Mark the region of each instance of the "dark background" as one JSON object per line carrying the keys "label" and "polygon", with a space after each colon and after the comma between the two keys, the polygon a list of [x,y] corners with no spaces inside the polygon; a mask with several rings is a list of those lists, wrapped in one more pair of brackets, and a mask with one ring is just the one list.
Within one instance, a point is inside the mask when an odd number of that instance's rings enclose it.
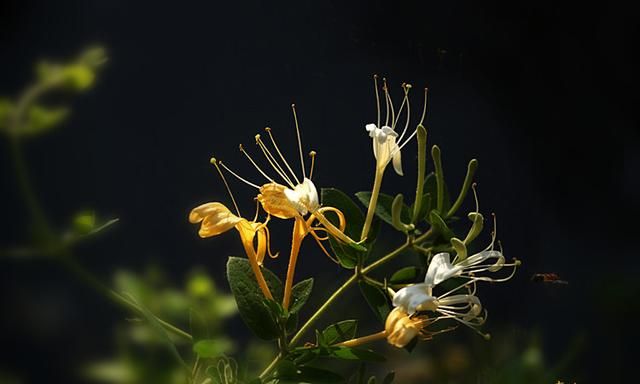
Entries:
{"label": "dark background", "polygon": [[[107,46],[110,60],[95,89],[75,102],[73,115],[65,127],[27,144],[32,174],[44,205],[60,227],[75,210],[93,206],[104,216],[122,218],[117,228],[83,250],[83,263],[107,282],[116,267],[140,268],[152,261],[173,272],[177,283],[192,265],[205,265],[224,289],[224,265],[228,249],[241,253],[234,234],[202,242],[186,219],[188,211],[198,203],[228,198],[208,160],[213,153],[254,181],[257,177],[237,151],[237,143],[252,144],[253,135],[269,124],[292,159],[296,156],[289,103],[297,103],[306,147],[318,151],[316,186],[337,186],[350,193],[371,188],[373,160],[363,124],[376,120],[371,74],[387,76],[398,100],[400,82],[415,84],[414,107],[421,106],[420,87],[429,85],[429,142],[441,146],[448,179],[454,190],[460,186],[468,159],[479,158],[478,180],[482,211],[498,214],[498,233],[507,253],[525,262],[515,281],[486,289],[490,329],[504,323],[543,330],[546,359],[558,359],[576,334],[586,340],[573,377],[584,382],[619,382],[632,367],[633,336],[636,332],[638,255],[635,250],[637,222],[640,212],[639,186],[640,142],[638,135],[637,20],[629,9],[609,3],[591,7],[545,2],[499,4],[464,1],[382,2],[297,2],[282,6],[267,2],[185,2],[71,1],[61,2],[4,2],[0,8],[0,92],[12,96],[32,78],[32,62],[43,57],[66,58],[93,42]],[[68,382],[79,362],[110,354],[110,326],[125,316],[52,264],[0,262],[2,365],[34,382]],[[0,153],[2,185],[1,245],[19,244],[25,237],[25,221],[4,148]],[[309,246],[311,256],[299,266],[301,279],[321,270],[334,277],[337,268]],[[556,290],[533,284],[528,279],[535,272],[556,272],[571,283]],[[382,190],[411,196],[414,180],[388,172]],[[245,212],[252,212],[249,187],[233,183]],[[415,152],[411,145],[404,156],[407,175],[413,175]],[[246,332],[237,321],[228,330],[237,336]]]}

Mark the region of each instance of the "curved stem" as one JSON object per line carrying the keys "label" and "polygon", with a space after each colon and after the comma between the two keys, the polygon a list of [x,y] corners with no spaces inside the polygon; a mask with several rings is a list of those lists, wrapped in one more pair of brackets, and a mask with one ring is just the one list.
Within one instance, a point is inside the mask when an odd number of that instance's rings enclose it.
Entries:
{"label": "curved stem", "polygon": [[[60,261],[63,266],[80,280],[90,286],[96,291],[113,302],[133,312],[137,315],[143,315],[143,313],[137,305],[128,299],[104,285],[94,276],[73,260],[69,255],[65,255],[65,257],[59,258]],[[158,323],[168,331],[175,335],[190,341],[193,339],[191,335],[183,330],[155,316],[154,316]]]}
{"label": "curved stem", "polygon": [[283,355],[282,354],[278,354],[274,360],[267,366],[259,376],[260,381],[261,380],[265,380],[266,376],[270,374],[283,357]]}
{"label": "curved stem", "polygon": [[377,201],[379,194],[383,177],[384,172],[384,168],[380,169],[376,166],[376,172],[372,189],[371,195],[365,220],[362,230],[360,241],[364,240],[367,236],[369,231],[377,205]]}

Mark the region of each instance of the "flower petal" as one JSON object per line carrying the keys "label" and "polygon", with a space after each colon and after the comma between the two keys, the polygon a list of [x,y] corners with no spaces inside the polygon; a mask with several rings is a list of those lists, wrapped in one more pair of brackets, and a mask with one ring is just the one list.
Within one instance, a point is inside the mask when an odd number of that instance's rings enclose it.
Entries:
{"label": "flower petal", "polygon": [[204,238],[214,236],[227,231],[232,228],[243,219],[231,213],[228,208],[221,203],[217,202],[212,202],[201,205],[195,208],[190,212],[189,219],[190,223],[196,223],[201,222],[201,226],[199,232],[199,236]]}
{"label": "flower petal", "polygon": [[276,183],[269,183],[264,185],[260,188],[260,192],[257,197],[263,208],[270,215],[283,219],[287,219],[295,217],[298,213],[297,209],[291,202],[285,193],[288,188],[283,185]]}
{"label": "flower petal", "polygon": [[429,265],[425,278],[425,283],[431,287],[435,286],[441,282],[449,278],[457,275],[461,273],[464,267],[459,265],[453,266],[450,261],[450,257],[449,253],[437,253],[432,259]]}
{"label": "flower petal", "polygon": [[394,306],[401,308],[410,315],[414,314],[416,311],[429,310],[434,310],[435,308],[434,304],[435,298],[428,293],[429,288],[427,284],[421,283],[405,287],[396,292],[393,298],[392,302]]}
{"label": "flower petal", "polygon": [[401,152],[398,148],[397,144],[395,144],[395,148],[393,149],[392,164],[395,171],[398,175],[403,176],[402,163],[401,156]]}

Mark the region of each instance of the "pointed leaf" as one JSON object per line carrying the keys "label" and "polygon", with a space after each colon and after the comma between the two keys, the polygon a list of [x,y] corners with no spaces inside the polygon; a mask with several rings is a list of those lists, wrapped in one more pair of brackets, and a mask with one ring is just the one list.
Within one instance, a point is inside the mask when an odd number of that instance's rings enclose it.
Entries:
{"label": "pointed leaf", "polygon": [[364,281],[360,281],[359,284],[360,289],[367,302],[379,320],[384,324],[388,315],[390,311],[389,302],[385,293],[378,287],[370,284]]}
{"label": "pointed leaf", "polygon": [[355,338],[356,333],[357,329],[357,320],[344,320],[329,326],[323,331],[321,335],[325,345],[331,345],[345,341],[350,339]]}
{"label": "pointed leaf", "polygon": [[[267,300],[259,287],[255,276],[247,259],[236,257],[230,257],[227,266],[227,278],[232,292],[236,300],[239,312],[241,317],[247,326],[259,337],[266,340],[273,340],[279,337],[278,314],[274,314]],[[267,283],[274,297],[278,302],[282,300],[283,290],[281,281],[271,272],[267,268],[262,268],[262,272]]]}
{"label": "pointed leaf", "polygon": [[293,314],[297,313],[303,306],[306,302],[308,298],[312,291],[314,279],[310,278],[299,282],[292,287],[292,293],[293,301],[288,311]]}

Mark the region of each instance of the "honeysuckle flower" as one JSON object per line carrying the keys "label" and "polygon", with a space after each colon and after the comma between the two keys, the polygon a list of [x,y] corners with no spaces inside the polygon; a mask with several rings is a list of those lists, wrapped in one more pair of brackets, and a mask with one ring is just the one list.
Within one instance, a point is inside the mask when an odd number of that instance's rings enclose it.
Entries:
{"label": "honeysuckle flower", "polygon": [[[278,182],[258,165],[241,144],[240,150],[258,171],[268,182],[262,185],[255,184],[241,177],[222,163],[219,164],[236,177],[251,186],[259,190],[257,197],[258,201],[269,215],[282,219],[294,219],[294,224],[289,265],[284,291],[283,305],[286,309],[289,304],[296,262],[302,240],[308,235],[312,236],[325,254],[335,261],[323,245],[322,241],[327,240],[328,236],[320,236],[317,232],[323,232],[357,249],[365,249],[344,233],[346,224],[344,216],[337,208],[320,206],[317,188],[312,181],[313,169],[315,162],[315,152],[311,150],[310,155],[312,161],[308,178],[306,171],[299,128],[295,106],[292,106],[298,142],[298,147],[302,172],[302,177],[298,177],[280,150],[269,127],[265,129],[272,143],[271,150],[264,142],[260,134],[255,136],[256,144],[263,154],[265,159],[282,182]],[[337,226],[326,218],[326,212],[332,212],[336,214],[339,222]]]}
{"label": "honeysuckle flower", "polygon": [[[384,172],[390,161],[396,173],[403,176],[401,151],[406,144],[410,142],[417,133],[417,126],[423,123],[426,112],[426,88],[425,92],[425,101],[421,120],[412,133],[407,135],[411,120],[411,114],[409,98],[409,92],[413,86],[409,84],[402,84],[404,95],[400,108],[396,112],[385,78],[382,87],[386,110],[384,122],[381,121],[380,95],[379,93],[377,76],[374,76],[374,84],[376,100],[377,118],[376,123],[369,123],[365,125],[365,129],[372,140],[373,152],[376,161],[375,176],[367,213],[361,235],[361,241],[367,237],[375,210]],[[400,134],[396,130],[403,111],[406,111],[405,125]]]}
{"label": "honeysuckle flower", "polygon": [[268,216],[264,222],[257,222],[258,212],[257,210],[255,218],[251,221],[241,217],[239,209],[226,181],[215,159],[210,160],[217,168],[232,199],[238,215],[233,214],[225,205],[219,202],[213,202],[205,203],[194,208],[189,215],[189,221],[194,224],[200,224],[198,235],[202,238],[206,238],[219,235],[228,231],[234,228],[238,231],[244,249],[256,278],[261,289],[267,298],[273,299],[272,295],[264,278],[260,269],[267,253],[272,257],[277,257],[270,251],[270,234],[267,225],[269,218]]}
{"label": "honeysuckle flower", "polygon": [[[457,262],[451,263],[449,253],[438,253],[432,258],[423,283],[415,284],[402,288],[393,295],[393,305],[412,315],[418,312],[429,311],[438,313],[441,319],[448,318],[473,328],[483,324],[486,319],[487,312],[482,307],[480,300],[475,294],[475,284],[479,281],[499,282],[508,280],[514,275],[516,268],[519,264],[517,260],[512,263],[506,263],[502,252],[491,249],[487,249]],[[445,293],[437,296],[433,294],[433,289],[442,282],[453,277],[466,279],[461,284]],[[495,272],[504,267],[513,267],[512,271],[507,277],[497,278],[478,274],[486,271]],[[460,290],[465,288],[469,291],[465,294],[459,294]]]}
{"label": "honeysuckle flower", "polygon": [[398,348],[402,348],[406,346],[417,337],[421,340],[428,340],[432,339],[434,335],[450,331],[454,329],[454,327],[442,329],[437,331],[429,331],[428,327],[438,321],[438,318],[431,318],[426,315],[409,315],[402,307],[397,307],[390,312],[385,322],[385,331],[384,333],[389,344]]}

